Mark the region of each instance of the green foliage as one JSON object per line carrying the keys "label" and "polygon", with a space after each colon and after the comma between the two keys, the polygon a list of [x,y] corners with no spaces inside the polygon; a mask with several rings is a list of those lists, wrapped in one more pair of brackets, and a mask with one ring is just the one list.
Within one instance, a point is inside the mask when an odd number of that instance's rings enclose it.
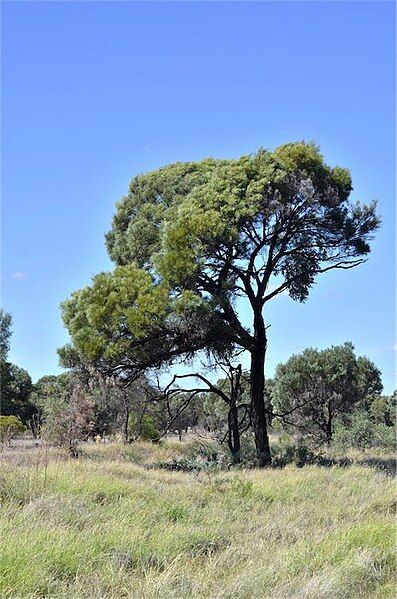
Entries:
{"label": "green foliage", "polygon": [[10,338],[12,334],[11,327],[12,323],[12,319],[11,315],[0,308],[0,360],[6,360],[8,353],[10,345]]}
{"label": "green foliage", "polygon": [[374,422],[385,425],[389,427],[395,425],[396,421],[396,413],[397,391],[396,391],[390,396],[371,396],[367,398],[366,406]]}
{"label": "green foliage", "polygon": [[0,444],[8,444],[12,438],[14,436],[24,431],[24,426],[21,420],[18,416],[8,415],[9,416],[0,415]]}
{"label": "green foliage", "polygon": [[341,419],[336,423],[333,444],[338,448],[345,450],[352,448],[363,450],[376,447],[384,449],[392,450],[396,448],[396,431],[395,426],[388,426],[381,422],[375,423],[370,414],[362,410],[357,410],[346,423]]}
{"label": "green foliage", "polygon": [[353,345],[349,342],[339,346],[334,346],[325,350],[307,349],[300,354],[294,355],[285,363],[278,366],[273,380],[271,392],[275,412],[286,415],[280,419],[288,430],[296,430],[313,437],[320,442],[331,442],[335,420],[339,415],[352,412],[356,405],[365,405],[368,390],[373,393],[382,391],[380,372],[367,358],[356,358]]}
{"label": "green foliage", "polygon": [[34,387],[32,394],[32,400],[38,408],[43,421],[48,421],[55,417],[56,413],[67,405],[69,396],[70,396],[73,382],[71,373],[67,372],[59,375],[52,375],[44,376],[38,380]]}
{"label": "green foliage", "polygon": [[158,442],[161,436],[160,431],[156,429],[153,416],[148,415],[144,415],[142,419],[140,430],[140,439],[153,442]]}
{"label": "green foliage", "polygon": [[19,417],[26,426],[37,409],[30,400],[32,388],[32,381],[27,371],[7,361],[7,357],[10,345],[12,319],[11,315],[0,309],[0,415],[13,415]]}
{"label": "green foliage", "polygon": [[321,459],[319,455],[313,452],[303,440],[301,437],[297,442],[291,437],[287,435],[280,436],[279,443],[272,447],[272,463],[274,467],[279,468],[285,467],[288,464],[294,464],[299,468],[311,464],[321,463]]}
{"label": "green foliage", "polygon": [[31,393],[33,388],[31,379],[27,371],[11,363],[4,360],[0,360],[0,386],[1,390],[0,405],[0,413],[4,415],[14,415],[20,417],[24,424],[28,424],[32,416],[36,412],[36,408],[31,400]]}
{"label": "green foliage", "polygon": [[[199,278],[205,261],[213,260],[213,266],[216,270],[215,256],[221,246],[234,247],[234,260],[246,260],[253,246],[245,228],[272,219],[276,213],[284,217],[294,201],[294,194],[301,194],[310,206],[310,218],[322,215],[317,223],[318,233],[334,237],[333,241],[344,238],[346,251],[349,245],[353,255],[368,252],[365,236],[378,225],[373,206],[365,207],[354,206],[349,213],[345,204],[352,188],[349,171],[340,167],[329,168],[316,145],[300,142],[283,145],[272,152],[260,150],[255,154],[234,160],[207,160],[200,163],[178,163],[135,178],[131,184],[129,194],[119,203],[111,231],[107,237],[108,249],[113,260],[119,264],[134,263],[157,270],[170,284],[188,286]],[[303,299],[307,293],[306,287],[312,284],[318,261],[327,260],[322,243],[321,248],[287,258],[281,255],[276,270],[285,275],[301,271],[297,260],[304,261],[305,272],[301,272],[301,279],[288,282],[291,296]]]}
{"label": "green foliage", "polygon": [[[197,163],[178,163],[132,179],[129,192],[118,205],[112,229],[106,237],[109,253],[118,266],[113,273],[102,273],[94,277],[92,286],[74,293],[62,308],[63,318],[77,350],[89,360],[95,362],[119,363],[121,357],[138,360],[136,348],[155,334],[158,347],[166,334],[175,329],[173,320],[180,311],[202,312],[214,315],[223,322],[223,338],[245,346],[249,340],[232,311],[232,299],[238,292],[240,278],[248,276],[246,283],[255,278],[256,267],[252,260],[246,273],[252,255],[260,257],[252,236],[252,230],[268,231],[260,247],[267,248],[274,233],[272,253],[279,252],[273,260],[271,274],[284,277],[286,287],[293,298],[304,300],[323,262],[340,260],[341,250],[347,260],[368,252],[367,239],[378,224],[373,205],[366,207],[350,206],[346,203],[351,188],[350,175],[346,169],[327,167],[316,145],[301,143],[284,145],[272,153],[261,149],[255,154],[234,160],[207,160]],[[310,219],[313,236],[303,240],[302,226],[287,240],[281,226],[292,228],[292,206],[303,201],[299,219]],[[174,336],[177,346],[167,344],[161,358],[165,360],[179,350],[182,355],[185,339]],[[193,351],[207,346],[200,335],[189,347]],[[198,319],[185,324],[193,331]],[[274,229],[275,217],[280,224]]]}
{"label": "green foliage", "polygon": [[95,361],[101,357],[111,362],[112,358],[128,351],[129,341],[141,338],[146,332],[148,327],[155,332],[164,321],[169,309],[167,288],[162,285],[155,285],[150,275],[133,265],[126,265],[115,269],[114,273],[102,273],[94,277],[92,286],[74,293],[69,301],[62,303],[62,315],[76,346],[88,360]]}

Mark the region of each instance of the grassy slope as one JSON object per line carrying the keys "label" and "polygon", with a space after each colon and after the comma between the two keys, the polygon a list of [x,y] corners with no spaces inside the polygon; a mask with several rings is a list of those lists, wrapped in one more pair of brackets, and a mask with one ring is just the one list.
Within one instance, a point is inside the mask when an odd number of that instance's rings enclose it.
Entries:
{"label": "grassy slope", "polygon": [[[214,475],[177,473],[145,468],[125,458],[118,447],[99,447],[78,461],[61,460],[55,453],[45,470],[38,454],[30,460],[3,461],[0,472],[0,597],[13,599],[30,597],[99,598],[235,598],[379,598],[394,597],[394,517],[395,491],[392,479],[368,467],[331,468],[307,467],[300,469],[290,466],[282,470],[225,472]],[[154,449],[141,444],[133,450],[137,461],[144,462],[155,458],[166,459],[175,453],[175,447]]]}

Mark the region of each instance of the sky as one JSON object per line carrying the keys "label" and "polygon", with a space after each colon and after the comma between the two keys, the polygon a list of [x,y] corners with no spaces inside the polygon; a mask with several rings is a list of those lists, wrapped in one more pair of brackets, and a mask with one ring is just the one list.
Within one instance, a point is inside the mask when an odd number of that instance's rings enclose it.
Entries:
{"label": "sky", "polygon": [[9,360],[28,370],[35,382],[42,375],[60,373],[56,349],[69,340],[60,317],[59,304],[74,290],[88,284],[95,273],[113,268],[104,245],[104,233],[109,229],[117,200],[127,191],[131,177],[174,161],[199,160],[205,157],[231,158],[294,140],[315,140],[321,147],[327,163],[351,168],[354,188],[351,199],[366,202],[377,198],[383,222],[367,263],[357,269],[322,274],[305,304],[297,304],[284,294],[269,305],[267,374],[271,376],[275,365],[307,347],[326,347],[352,340],[359,355],[367,355],[381,369],[386,393],[395,388],[394,249],[395,205],[395,134],[394,3],[388,2],[277,2],[36,2],[2,2],[2,307],[12,313],[14,329]]}

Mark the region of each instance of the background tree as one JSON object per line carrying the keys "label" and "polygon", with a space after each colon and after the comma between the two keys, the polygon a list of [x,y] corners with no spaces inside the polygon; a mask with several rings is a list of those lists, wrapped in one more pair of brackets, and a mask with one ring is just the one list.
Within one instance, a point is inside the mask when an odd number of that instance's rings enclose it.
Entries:
{"label": "background tree", "polygon": [[64,407],[68,402],[72,389],[73,382],[71,372],[66,372],[59,375],[46,375],[40,378],[34,386],[32,392],[31,398],[38,411],[40,424],[44,424],[46,421],[50,422],[55,418],[58,411]]}
{"label": "background tree", "polygon": [[74,372],[67,372],[57,376],[44,376],[37,382],[33,395],[33,399],[38,407],[41,421],[41,435],[50,442],[67,448],[73,457],[77,457],[77,447],[79,442],[87,439],[92,432],[94,425],[94,403],[90,393],[83,381]]}
{"label": "background tree", "polygon": [[36,410],[30,399],[32,388],[32,381],[27,371],[7,361],[8,354],[10,346],[12,319],[11,315],[0,309],[0,415],[8,416],[11,415],[19,417],[25,425],[29,424]]}
{"label": "background tree", "polygon": [[307,349],[300,354],[294,355],[285,363],[278,366],[273,380],[272,397],[275,412],[284,414],[281,419],[287,429],[311,435],[319,442],[331,443],[336,418],[353,412],[356,406],[364,406],[367,390],[380,392],[382,388],[379,370],[368,359],[356,358],[353,345],[349,342],[339,346],[334,346],[325,350]]}
{"label": "background tree", "polygon": [[10,340],[12,333],[11,327],[12,325],[12,319],[11,315],[0,308],[0,359],[5,360],[8,354],[10,345]]}
{"label": "background tree", "polygon": [[[247,375],[243,373],[241,365],[233,366],[229,360],[225,363],[218,362],[226,377],[214,383],[202,373],[192,373],[174,376],[171,382],[165,389],[168,411],[171,421],[167,423],[167,429],[176,422],[184,423],[183,428],[191,425],[188,419],[188,411],[191,412],[193,401],[197,407],[197,402],[201,401],[202,420],[212,421],[212,429],[217,431],[220,442],[227,440],[232,459],[236,463],[240,462],[241,439],[241,432],[247,430],[250,425],[250,404],[245,402],[243,380],[247,380]],[[190,379],[196,380],[199,386],[187,389],[173,386],[175,382]],[[197,424],[200,418],[197,413]],[[215,413],[217,420],[214,422]],[[209,414],[205,412],[209,409]]]}
{"label": "background tree", "polygon": [[14,415],[20,417],[25,425],[30,425],[30,421],[32,417],[37,411],[35,406],[31,400],[31,394],[33,387],[30,376],[27,371],[15,365],[5,361],[1,361],[0,366],[1,390],[0,413],[4,415]]}
{"label": "background tree", "polygon": [[[349,172],[344,168],[326,166],[318,147],[301,142],[283,145],[272,152],[261,150],[255,154],[234,160],[207,160],[197,163],[179,163],[133,178],[128,194],[118,205],[112,228],[107,237],[109,254],[118,266],[113,274],[102,275],[111,296],[104,307],[105,294],[99,278],[95,279],[93,286],[76,293],[63,307],[63,317],[77,349],[99,365],[107,363],[123,372],[133,371],[139,361],[143,365],[142,353],[150,358],[150,339],[154,354],[149,366],[211,347],[217,341],[244,349],[250,354],[250,404],[259,467],[269,464],[271,460],[266,418],[264,369],[267,341],[265,318],[265,304],[286,289],[293,300],[305,301],[317,275],[332,269],[349,269],[362,263],[370,250],[368,242],[379,223],[374,203],[362,206],[348,202],[352,186]],[[251,325],[248,329],[240,318],[237,299],[244,297],[251,309]]]}
{"label": "background tree", "polygon": [[372,418],[376,423],[380,423],[390,427],[394,426],[396,422],[397,396],[397,392],[396,390],[389,396],[371,395],[367,397],[366,406]]}
{"label": "background tree", "polygon": [[24,431],[24,426],[21,420],[18,416],[8,415],[9,416],[0,415],[0,447],[10,445],[12,437]]}

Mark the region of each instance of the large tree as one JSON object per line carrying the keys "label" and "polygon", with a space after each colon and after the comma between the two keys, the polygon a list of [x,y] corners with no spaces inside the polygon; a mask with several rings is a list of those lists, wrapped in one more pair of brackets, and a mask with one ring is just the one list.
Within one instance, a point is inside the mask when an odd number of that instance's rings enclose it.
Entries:
{"label": "large tree", "polygon": [[[111,362],[125,373],[142,359],[142,347],[148,360],[150,339],[159,364],[173,357],[195,352],[219,343],[243,349],[250,353],[250,403],[259,467],[271,462],[265,408],[266,304],[286,289],[292,299],[302,302],[306,300],[317,275],[332,269],[348,269],[363,263],[370,249],[368,241],[379,224],[375,203],[362,205],[348,201],[352,187],[349,171],[339,167],[329,168],[316,145],[300,142],[283,145],[272,152],[263,150],[234,160],[206,160],[196,163],[178,163],[132,179],[128,194],[119,203],[107,241],[109,253],[118,266],[113,274],[99,275],[106,280],[105,289],[96,278],[93,286],[77,293],[63,306],[64,318],[77,350],[97,363]],[[238,299],[243,298],[251,309],[250,322],[242,321]]]}

